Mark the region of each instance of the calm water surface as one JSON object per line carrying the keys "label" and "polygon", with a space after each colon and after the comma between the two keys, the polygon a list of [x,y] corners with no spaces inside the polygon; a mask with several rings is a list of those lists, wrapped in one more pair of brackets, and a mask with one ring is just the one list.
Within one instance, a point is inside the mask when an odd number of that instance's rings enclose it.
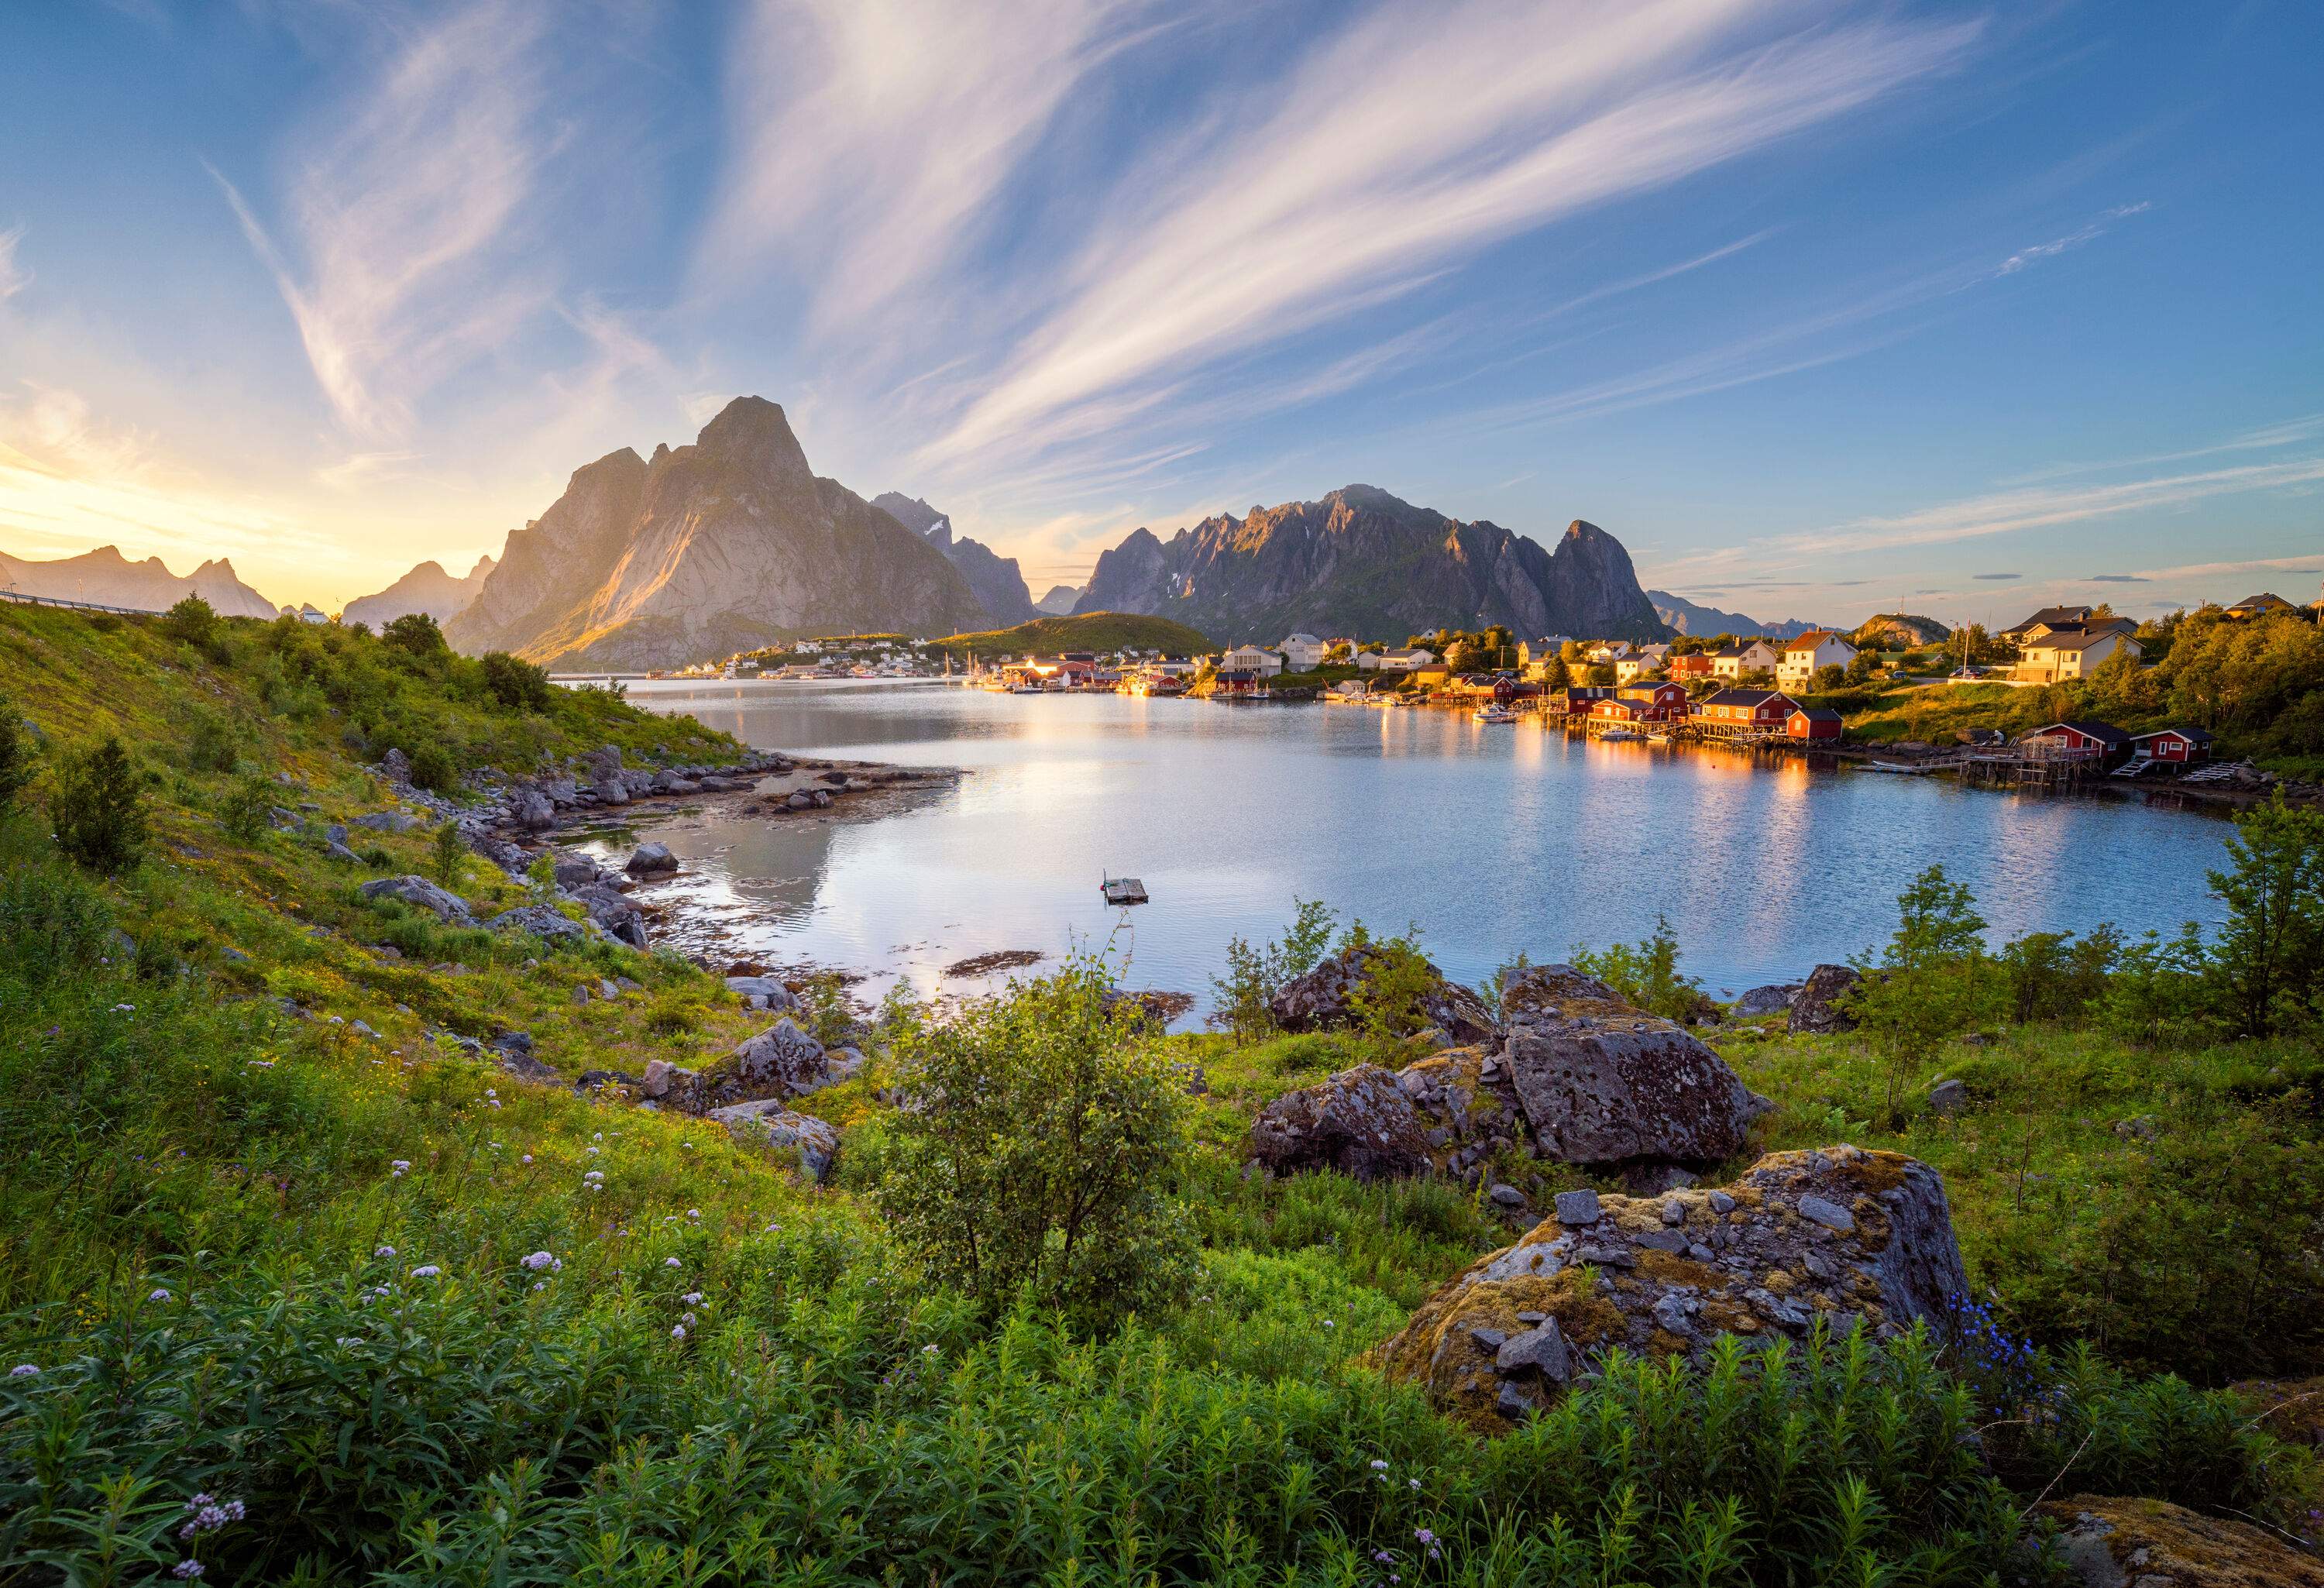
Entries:
{"label": "calm water surface", "polygon": [[[631,699],[651,709],[688,713],[756,746],[817,755],[973,769],[956,789],[908,811],[875,819],[664,819],[633,829],[669,843],[687,869],[667,888],[758,956],[873,971],[870,993],[899,971],[934,992],[945,965],[995,949],[1058,950],[1110,937],[1132,956],[1126,984],[1205,993],[1230,937],[1272,937],[1304,897],[1388,929],[1417,924],[1425,950],[1454,978],[1476,983],[1522,951],[1537,962],[1647,933],[1666,914],[1683,945],[1683,967],[1717,993],[1787,979],[1876,944],[1894,928],[1895,894],[1932,861],[1972,888],[1997,940],[2033,930],[2165,928],[2216,914],[2204,881],[2231,828],[2217,817],[2120,799],[2022,797],[1956,789],[1950,780],[1763,763],[1728,752],[1574,741],[1531,724],[1488,727],[1450,712],[1331,706],[1234,706],[1122,697],[1020,697],[934,685],[632,684]],[[1101,873],[1142,877],[1154,901],[1122,915],[1100,901]]]}

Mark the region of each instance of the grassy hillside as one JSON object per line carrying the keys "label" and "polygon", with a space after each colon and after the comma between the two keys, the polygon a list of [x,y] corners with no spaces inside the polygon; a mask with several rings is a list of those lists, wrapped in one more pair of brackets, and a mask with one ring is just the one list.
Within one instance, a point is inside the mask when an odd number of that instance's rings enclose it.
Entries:
{"label": "grassy hillside", "polygon": [[1043,617],[1008,629],[953,636],[931,643],[930,650],[963,656],[973,651],[980,656],[1054,653],[1072,650],[1108,652],[1127,649],[1158,650],[1167,655],[1181,657],[1218,650],[1217,644],[1200,632],[1167,619],[1112,612],[1099,612],[1065,617]]}
{"label": "grassy hillside", "polygon": [[[1186,1131],[1156,1184],[1194,1266],[1136,1313],[1067,1325],[1044,1300],[957,1281],[966,1253],[913,1243],[931,1212],[908,1119],[881,1100],[918,1042],[917,1016],[815,1006],[810,1023],[867,1046],[867,1070],[803,1104],[847,1130],[838,1184],[822,1189],[714,1124],[567,1084],[584,1071],[705,1061],[766,1023],[686,961],[604,942],[567,950],[360,900],[361,880],[435,864],[429,833],[382,834],[358,863],[328,859],[316,827],[382,808],[375,745],[447,742],[478,772],[617,742],[636,760],[732,753],[720,736],[601,695],[498,696],[482,663],[400,652],[372,637],[248,623],[190,641],[155,623],[0,609],[11,707],[40,725],[36,776],[0,817],[0,1583],[168,1582],[247,1583],[1987,1583],[2012,1571],[2023,1505],[2071,1464],[2067,1491],[2154,1495],[2298,1523],[2304,1472],[2229,1398],[2122,1378],[2101,1359],[1989,1362],[1923,1343],[1812,1350],[1701,1373],[1618,1361],[1522,1430],[1480,1441],[1371,1369],[1366,1356],[1434,1289],[1512,1233],[1482,1193],[1446,1183],[1245,1177],[1240,1166],[1251,1113],[1289,1086],[1411,1048],[1389,1035],[1143,1038],[1118,1019],[1095,1027],[1104,1062],[1141,1054],[1157,1137]],[[2314,1371],[2298,1314],[2313,1252],[2316,1057],[2300,1039],[2136,1048],[2080,1019],[2043,1015],[1979,1045],[1949,1038],[1908,1070],[1914,1098],[1939,1070],[1969,1082],[1965,1113],[1893,1118],[1894,1066],[1858,1038],[1720,1037],[1747,1078],[1777,1102],[1761,1141],[1901,1143],[1947,1168],[1974,1280],[2000,1296],[2011,1332],[2098,1338],[2120,1361],[2225,1378],[2265,1348],[2271,1371]],[[68,767],[105,733],[123,736],[153,833],[143,859],[103,872],[69,860],[51,835]],[[959,1056],[1037,1105],[1067,1037],[1056,989],[991,1018]],[[1013,1223],[1027,1180],[1125,1117],[1128,1092],[1057,1131],[993,1128],[1021,1170],[989,1188]],[[456,856],[446,880],[486,916],[534,892],[475,856]],[[234,795],[254,777],[308,825],[234,836]],[[558,1081],[520,1080],[467,1043],[523,1030]],[[1542,1195],[1587,1177],[1510,1163]],[[1187,1098],[1176,1065],[1203,1063],[1210,1090]]]}

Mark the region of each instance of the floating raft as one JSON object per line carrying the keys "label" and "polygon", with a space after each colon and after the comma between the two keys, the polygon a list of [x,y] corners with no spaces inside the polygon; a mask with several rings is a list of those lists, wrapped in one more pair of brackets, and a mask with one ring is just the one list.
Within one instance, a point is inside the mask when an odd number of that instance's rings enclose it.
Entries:
{"label": "floating raft", "polygon": [[1142,881],[1135,878],[1102,879],[1102,890],[1106,904],[1122,906],[1146,903],[1149,900]]}

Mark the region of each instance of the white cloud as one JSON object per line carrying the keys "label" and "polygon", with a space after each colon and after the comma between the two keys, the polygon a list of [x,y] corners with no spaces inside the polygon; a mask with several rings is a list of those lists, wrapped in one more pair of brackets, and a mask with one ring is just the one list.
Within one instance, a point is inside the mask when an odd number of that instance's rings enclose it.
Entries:
{"label": "white cloud", "polygon": [[24,235],[24,227],[19,226],[13,228],[0,230],[0,304],[30,286],[33,278],[30,270],[17,262],[16,254]]}
{"label": "white cloud", "polygon": [[413,402],[448,374],[497,345],[547,301],[548,287],[512,260],[513,235],[548,149],[535,127],[540,14],[523,0],[482,0],[425,31],[399,38],[398,49],[370,93],[300,166],[289,198],[289,241],[280,245],[235,186],[212,171],[296,319],[316,379],[345,426],[362,436],[400,435],[410,426]]}
{"label": "white cloud", "polygon": [[1133,36],[1130,26],[1148,0],[758,0],[740,31],[730,83],[734,151],[728,187],[706,235],[700,271],[713,285],[731,289],[771,257],[804,265],[815,284],[810,319],[822,330],[854,325],[919,281],[949,270],[964,235],[1088,71]]}
{"label": "white cloud", "polygon": [[1469,0],[1452,7],[1380,7],[1303,61],[1257,124],[1232,131],[1176,179],[1129,194],[1074,263],[1060,306],[930,454],[933,458],[1036,450],[1074,425],[1074,410],[1344,313],[1351,299],[1389,291],[1487,245],[1594,205],[1670,182],[1861,106],[1913,78],[1958,62],[1976,38],[1975,23],[1928,27],[1884,21],[1765,37],[1784,9],[1739,1],[1563,6],[1555,26],[1526,0]]}
{"label": "white cloud", "polygon": [[2141,201],[2110,209],[2101,220],[2090,223],[2070,233],[2045,243],[2030,246],[2009,256],[1993,272],[1997,277],[2014,274],[2042,260],[2080,246],[2104,234],[2107,222],[2144,212],[2152,208],[2148,201]]}

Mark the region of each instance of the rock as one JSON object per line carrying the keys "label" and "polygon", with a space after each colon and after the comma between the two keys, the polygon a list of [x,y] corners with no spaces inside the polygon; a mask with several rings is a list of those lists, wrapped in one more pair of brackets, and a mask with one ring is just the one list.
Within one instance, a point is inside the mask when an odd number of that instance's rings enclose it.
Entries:
{"label": "rock", "polygon": [[1599,1196],[1594,1190],[1585,1189],[1557,1193],[1554,1199],[1554,1219],[1563,1226],[1588,1226],[1597,1223],[1601,1216],[1601,1207]]}
{"label": "rock", "polygon": [[1940,1116],[1951,1116],[1965,1111],[1969,1104],[1969,1097],[1965,1084],[1958,1079],[1942,1079],[1931,1089],[1928,1100],[1930,1111]]}
{"label": "rock", "polygon": [[2058,1528],[2054,1546],[2071,1581],[2087,1588],[2324,1588],[2324,1564],[2279,1537],[2246,1522],[2209,1517],[2161,1500],[2083,1495],[2040,1503],[2035,1515]]}
{"label": "rock", "polygon": [[609,777],[594,784],[591,790],[599,803],[611,806],[624,806],[630,802],[630,796],[622,780],[617,777]]}
{"label": "rock", "polygon": [[1856,1225],[1854,1216],[1848,1209],[1822,1197],[1812,1194],[1801,1196],[1795,1207],[1800,1216],[1836,1232],[1844,1233],[1852,1231]]}
{"label": "rock", "polygon": [[803,1007],[798,998],[778,978],[767,975],[729,975],[724,979],[727,989],[740,995],[753,1008],[779,1010],[793,1013],[800,1012]]}
{"label": "rock", "polygon": [[509,909],[491,919],[486,924],[494,932],[521,931],[530,932],[552,947],[581,943],[592,938],[609,935],[594,920],[576,922],[548,905],[533,905]]}
{"label": "rock", "polygon": [[[1575,1377],[1589,1359],[1612,1349],[1706,1362],[1720,1335],[1804,1339],[1821,1318],[1840,1331],[1860,1324],[1880,1338],[1941,1316],[1948,1297],[1966,1288],[1941,1178],[1932,1168],[1897,1154],[1841,1147],[1766,1156],[1726,1189],[1683,1189],[1649,1199],[1577,1191],[1560,1195],[1556,1216],[1539,1223],[1514,1244],[1481,1260],[1422,1305],[1405,1329],[1380,1348],[1378,1360],[1390,1378],[1421,1383],[1436,1403],[1480,1429],[1505,1426],[1503,1361],[1523,1328],[1555,1323]],[[1524,1374],[1518,1399],[1530,1408],[1554,1389],[1545,1371]],[[1506,1342],[1491,1352],[1477,1343],[1476,1330],[1502,1330]],[[1825,1208],[1847,1216],[1845,1230],[1816,1216]],[[1719,1243],[1687,1239],[1698,1228]],[[1669,1221],[1675,1202],[1683,1229]]]}
{"label": "rock", "polygon": [[1835,1005],[1837,1001],[1854,992],[1862,980],[1858,973],[1849,966],[1828,964],[1816,965],[1792,1002],[1787,1029],[1794,1033],[1826,1035],[1854,1030],[1857,1023],[1853,1016]]}
{"label": "rock", "polygon": [[335,840],[326,840],[324,853],[327,858],[344,863],[360,863],[360,857],[342,841]]}
{"label": "rock", "polygon": [[811,802],[816,808],[828,808],[834,804],[834,795],[830,789],[816,789],[811,793]]}
{"label": "rock", "polygon": [[826,1122],[786,1109],[778,1100],[761,1100],[713,1109],[707,1116],[724,1124],[734,1140],[761,1145],[772,1150],[795,1152],[802,1170],[818,1184],[827,1177],[838,1152],[839,1132]]}
{"label": "rock", "polygon": [[[383,757],[379,769],[382,778],[393,784],[409,785],[410,771],[409,759],[401,749],[391,747]],[[282,780],[289,780],[286,773]]]}
{"label": "rock", "polygon": [[548,796],[537,789],[526,789],[518,792],[512,802],[511,818],[521,830],[544,833],[556,826],[555,806]]}
{"label": "rock", "polygon": [[1329,1168],[1361,1180],[1423,1175],[1432,1169],[1431,1146],[1412,1103],[1389,1070],[1368,1063],[1333,1075],[1323,1083],[1278,1097],[1261,1111],[1251,1128],[1252,1157],[1273,1174]]}
{"label": "rock", "polygon": [[[1512,1336],[1499,1345],[1495,1355],[1495,1371],[1507,1376],[1525,1370],[1538,1373],[1543,1380],[1561,1386],[1570,1380],[1572,1372],[1570,1353],[1554,1318],[1546,1319],[1532,1328]],[[1474,1331],[1471,1337],[1480,1337],[1483,1331]]]}
{"label": "rock", "polygon": [[2160,1133],[2158,1122],[2153,1115],[2143,1115],[2116,1121],[2111,1127],[2115,1134],[2121,1140],[2151,1142],[2155,1140]]}
{"label": "rock", "polygon": [[554,881],[558,887],[570,890],[597,882],[602,874],[598,864],[587,856],[561,852],[555,858],[553,863]]}
{"label": "rock", "polygon": [[639,846],[625,863],[624,870],[633,876],[675,873],[679,868],[679,862],[665,845],[655,841]]}
{"label": "rock", "polygon": [[1773,1105],[1748,1089],[1718,1055],[1676,1023],[1637,1011],[1604,985],[1559,967],[1538,967],[1504,986],[1504,1016],[1510,1022],[1503,1059],[1541,1155],[1565,1162],[1607,1166],[1634,1160],[1705,1164],[1732,1156],[1744,1147],[1749,1125]]}
{"label": "rock", "polygon": [[783,1094],[798,1094],[815,1090],[829,1082],[825,1050],[820,1043],[787,1017],[734,1048],[722,1066],[733,1080],[751,1089],[779,1088]]}
{"label": "rock", "polygon": [[813,808],[816,804],[815,796],[802,790],[791,793],[783,803],[790,810],[797,811]]}
{"label": "rock", "polygon": [[647,940],[643,912],[641,907],[614,887],[602,882],[593,882],[567,891],[567,896],[582,904],[592,920],[613,937],[635,947],[646,947]]}
{"label": "rock", "polygon": [[1761,1016],[1784,1012],[1790,1008],[1803,983],[1764,985],[1748,990],[1734,1002],[1731,1011],[1738,1017]]}
{"label": "rock", "polygon": [[1528,1200],[1523,1192],[1513,1186],[1504,1183],[1496,1183],[1489,1187],[1488,1194],[1490,1200],[1504,1208],[1516,1209],[1526,1206]]}
{"label": "rock", "polygon": [[401,834],[414,830],[424,825],[420,818],[400,810],[383,810],[357,816],[352,819],[351,826],[367,830],[394,834]]}
{"label": "rock", "polygon": [[441,921],[466,925],[472,919],[468,901],[420,876],[407,874],[364,882],[357,891],[365,900],[391,897],[416,909],[425,909],[437,915]]}
{"label": "rock", "polygon": [[1649,1196],[1698,1184],[1699,1177],[1696,1174],[1675,1164],[1648,1160],[1624,1166],[1621,1177],[1625,1190],[1632,1196]]}
{"label": "rock", "polygon": [[496,1031],[483,1046],[495,1056],[504,1070],[526,1079],[553,1081],[561,1078],[553,1067],[534,1057],[532,1039],[529,1032],[503,1029]]}
{"label": "rock", "polygon": [[[1375,946],[1366,945],[1348,948],[1284,985],[1269,1002],[1270,1012],[1278,1024],[1290,1031],[1310,1031],[1360,1023],[1351,997],[1370,974],[1370,964],[1382,951]],[[1432,964],[1422,962],[1429,985],[1417,1000],[1420,1017],[1464,1044],[1480,1041],[1498,1034],[1490,1015],[1474,992],[1445,980]]]}

